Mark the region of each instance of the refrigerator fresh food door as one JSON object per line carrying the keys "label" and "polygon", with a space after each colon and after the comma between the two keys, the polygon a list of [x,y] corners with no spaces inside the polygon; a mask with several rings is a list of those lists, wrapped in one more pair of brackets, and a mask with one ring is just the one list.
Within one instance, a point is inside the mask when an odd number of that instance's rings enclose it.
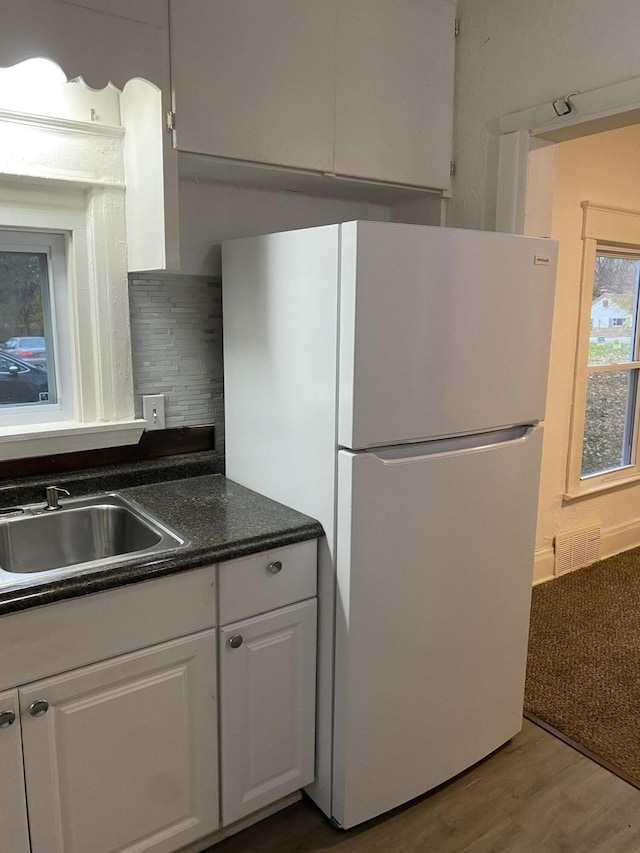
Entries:
{"label": "refrigerator fresh food door", "polygon": [[476,432],[544,419],[557,244],[549,240],[469,230],[354,221],[341,226],[341,257],[339,403],[338,445],[356,449]]}
{"label": "refrigerator fresh food door", "polygon": [[332,815],[345,829],[378,815],[442,783],[479,760],[513,736],[521,728],[542,431],[538,426],[382,451],[357,453],[341,450],[338,455],[337,581]]}

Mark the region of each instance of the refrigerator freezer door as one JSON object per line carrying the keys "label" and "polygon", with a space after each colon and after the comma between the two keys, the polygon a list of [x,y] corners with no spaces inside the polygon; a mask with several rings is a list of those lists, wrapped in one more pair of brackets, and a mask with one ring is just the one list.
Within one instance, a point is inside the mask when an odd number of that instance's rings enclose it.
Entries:
{"label": "refrigerator freezer door", "polygon": [[357,449],[473,432],[542,420],[544,415],[555,276],[556,244],[552,241],[497,233],[385,223],[355,222],[341,225],[341,293],[338,444],[343,447]]}
{"label": "refrigerator freezer door", "polygon": [[521,725],[542,430],[538,427],[436,443],[433,448],[417,446],[383,453],[339,451],[339,467],[333,775],[333,816],[345,829],[384,812],[440,784],[490,753],[520,730]]}

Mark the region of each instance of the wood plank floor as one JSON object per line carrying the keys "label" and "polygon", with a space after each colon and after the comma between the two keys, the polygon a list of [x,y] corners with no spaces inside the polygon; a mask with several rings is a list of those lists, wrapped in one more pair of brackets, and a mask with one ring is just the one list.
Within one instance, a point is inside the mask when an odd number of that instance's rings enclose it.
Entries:
{"label": "wood plank floor", "polygon": [[640,853],[640,791],[620,779],[527,720],[521,733],[489,758],[446,785],[400,809],[347,832],[334,829],[311,802],[305,800],[210,849],[212,853],[320,853],[325,850],[340,853]]}

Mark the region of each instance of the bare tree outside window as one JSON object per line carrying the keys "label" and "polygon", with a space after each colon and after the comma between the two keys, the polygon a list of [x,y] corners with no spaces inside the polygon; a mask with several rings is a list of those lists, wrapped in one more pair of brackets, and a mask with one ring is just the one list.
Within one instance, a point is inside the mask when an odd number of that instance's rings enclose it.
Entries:
{"label": "bare tree outside window", "polygon": [[612,293],[628,295],[634,289],[636,276],[636,262],[627,258],[621,258],[599,255],[596,259],[594,271],[594,284],[593,297],[594,301],[604,293]]}
{"label": "bare tree outside window", "polygon": [[[23,407],[57,402],[52,340],[52,325],[48,254],[37,250],[19,250],[7,247],[0,250],[0,407],[4,413],[17,406]],[[9,232],[2,232],[2,236],[6,236],[7,243],[13,238]]]}
{"label": "bare tree outside window", "polygon": [[46,256],[29,253],[0,251],[0,341],[19,336],[44,336],[44,326],[42,292],[42,283],[43,261],[46,269]]}

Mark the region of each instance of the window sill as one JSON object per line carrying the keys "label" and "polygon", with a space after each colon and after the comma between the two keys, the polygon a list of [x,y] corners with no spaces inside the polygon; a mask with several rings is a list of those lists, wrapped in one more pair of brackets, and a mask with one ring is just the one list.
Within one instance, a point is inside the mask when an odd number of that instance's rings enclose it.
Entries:
{"label": "window sill", "polygon": [[619,477],[615,479],[603,480],[580,486],[578,490],[567,490],[563,495],[563,502],[569,502],[596,495],[619,488],[635,484],[640,482],[640,471],[637,471],[624,477]]}
{"label": "window sill", "polygon": [[123,421],[84,423],[66,421],[43,425],[0,427],[0,460],[7,460],[34,457],[119,446],[137,444],[146,426],[146,421],[142,419],[128,419]]}

